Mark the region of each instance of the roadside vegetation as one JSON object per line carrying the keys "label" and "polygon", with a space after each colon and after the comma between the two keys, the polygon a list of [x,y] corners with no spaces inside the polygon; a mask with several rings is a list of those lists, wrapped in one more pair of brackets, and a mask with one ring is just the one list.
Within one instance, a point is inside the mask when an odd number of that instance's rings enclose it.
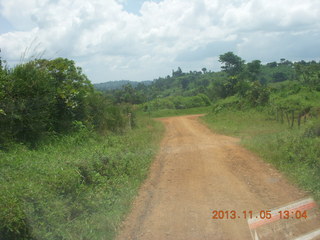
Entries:
{"label": "roadside vegetation", "polygon": [[128,212],[138,188],[146,175],[157,148],[163,129],[160,123],[153,121],[147,117],[136,115],[131,104],[115,104],[110,98],[95,90],[80,68],[71,60],[59,58],[52,60],[35,60],[9,68],[0,60],[0,238],[5,240],[28,239],[113,239],[121,221]]}
{"label": "roadside vegetation", "polygon": [[223,134],[239,137],[243,146],[256,153],[263,159],[271,163],[278,169],[286,174],[290,179],[301,187],[309,192],[320,202],[320,136],[320,121],[316,119],[310,120],[299,129],[298,127],[292,128],[278,122],[270,116],[268,112],[258,111],[250,109],[246,110],[222,111],[218,113],[211,113],[202,118],[205,124],[209,126],[214,131]]}
{"label": "roadside vegetation", "polygon": [[[320,80],[320,63],[315,61],[307,61],[292,62],[283,58],[278,62],[272,62],[263,64],[258,59],[247,63],[240,57],[231,52],[227,52],[219,57],[222,66],[220,72],[209,71],[205,68],[198,71],[183,72],[181,68],[172,71],[172,75],[157,79],[147,86],[139,85],[134,88],[129,86],[116,90],[106,92],[114,96],[115,101],[130,101],[141,105],[140,110],[152,117],[157,117],[198,113],[209,113],[202,119],[211,128],[221,133],[241,137],[243,145],[255,152],[267,161],[272,163],[303,188],[312,193],[315,198],[320,199]],[[121,100],[118,96],[128,96]],[[204,100],[200,102],[200,97]]]}
{"label": "roadside vegetation", "polygon": [[19,142],[34,148],[40,143],[53,136],[58,136],[75,132],[81,128],[85,128],[102,133],[106,131],[121,131],[125,126],[126,122],[124,113],[125,109],[121,106],[114,106],[111,101],[104,96],[99,92],[95,91],[92,85],[86,76],[82,73],[82,69],[76,66],[72,60],[59,58],[52,60],[35,60],[22,64],[20,64],[10,69],[0,63],[0,142],[1,148],[5,150],[13,143]]}
{"label": "roadside vegetation", "polygon": [[273,164],[319,200],[320,194],[320,63],[302,61],[293,63],[285,59],[264,64],[257,60],[247,63],[237,55],[230,52],[220,55],[222,71],[214,72],[205,69],[184,73],[181,68],[172,71],[172,75],[149,82],[123,85],[102,91],[96,90],[80,68],[71,60],[60,58],[51,60],[37,59],[9,68],[0,58],[0,237],[5,240],[22,239],[113,239],[122,220],[127,213],[139,186],[146,176],[162,135],[163,126],[151,118],[179,115],[209,113],[202,119],[209,127],[221,133],[240,137],[245,146]]}
{"label": "roadside vegetation", "polygon": [[[241,137],[243,145],[255,152],[267,161],[273,164],[303,188],[311,193],[319,202],[320,198],[320,87],[320,63],[313,62],[281,63],[291,66],[293,78],[283,81],[278,81],[263,85],[259,82],[255,81],[248,81],[244,70],[230,73],[236,68],[235,65],[222,61],[225,65],[225,70],[230,75],[229,79],[239,79],[233,85],[234,93],[225,98],[218,101],[214,104],[211,112],[202,119],[214,130],[222,133]],[[241,62],[237,56],[232,57],[239,60],[234,63]],[[262,77],[257,73],[256,78]],[[243,88],[243,86],[249,86],[249,88]],[[243,70],[250,66],[243,67]]]}
{"label": "roadside vegetation", "polygon": [[128,212],[134,197],[140,184],[145,178],[161,137],[162,127],[159,123],[148,119],[139,117],[139,125],[134,129],[122,134],[109,134],[104,137],[84,129],[74,134],[62,137],[46,145],[41,146],[36,150],[29,149],[22,145],[16,145],[10,152],[0,152],[0,235],[2,239],[112,239],[115,235],[121,221]]}

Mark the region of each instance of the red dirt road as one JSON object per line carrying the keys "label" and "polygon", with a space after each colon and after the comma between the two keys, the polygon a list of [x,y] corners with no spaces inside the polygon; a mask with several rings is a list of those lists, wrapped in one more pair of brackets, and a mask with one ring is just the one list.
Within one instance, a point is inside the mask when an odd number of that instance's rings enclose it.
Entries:
{"label": "red dirt road", "polygon": [[[117,239],[122,240],[181,240],[244,239],[251,239],[247,221],[242,214],[243,210],[254,211],[268,210],[303,198],[308,195],[289,183],[278,171],[238,144],[239,140],[231,137],[215,134],[205,126],[199,122],[198,115],[165,118],[159,119],[166,125],[166,132],[159,152],[150,170],[149,177],[142,186],[134,203],[132,211],[128,216]],[[235,210],[239,216],[235,219],[212,219],[212,210]]]}

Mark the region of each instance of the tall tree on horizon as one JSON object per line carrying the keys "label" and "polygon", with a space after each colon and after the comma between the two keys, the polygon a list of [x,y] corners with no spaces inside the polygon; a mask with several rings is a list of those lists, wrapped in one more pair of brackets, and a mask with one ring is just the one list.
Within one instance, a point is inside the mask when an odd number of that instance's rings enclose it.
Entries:
{"label": "tall tree on horizon", "polygon": [[228,52],[219,56],[219,62],[224,65],[220,67],[223,69],[221,70],[227,72],[229,76],[234,76],[240,73],[243,69],[243,68],[245,61],[240,58],[240,57],[236,55],[232,52]]}

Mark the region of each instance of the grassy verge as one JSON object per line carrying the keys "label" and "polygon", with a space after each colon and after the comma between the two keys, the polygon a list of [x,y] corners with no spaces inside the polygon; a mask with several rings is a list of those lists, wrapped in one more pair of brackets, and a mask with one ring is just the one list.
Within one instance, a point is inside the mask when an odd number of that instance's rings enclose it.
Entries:
{"label": "grassy verge", "polygon": [[178,116],[194,114],[202,114],[207,113],[211,110],[211,106],[207,107],[201,107],[185,109],[163,109],[155,111],[147,112],[141,112],[140,114],[144,116],[148,116],[152,118],[167,117],[174,116]]}
{"label": "grassy verge", "polygon": [[304,189],[308,191],[319,201],[320,197],[320,137],[312,133],[317,130],[317,125],[311,121],[300,128],[289,129],[286,124],[281,124],[269,118],[267,114],[253,110],[245,111],[223,111],[216,114],[212,113],[202,118],[205,123],[212,129],[217,132],[228,135],[236,136],[241,138],[241,143],[247,148],[256,153],[268,162],[272,163],[278,169],[283,172],[294,182]]}
{"label": "grassy verge", "polygon": [[91,239],[113,239],[116,233],[120,223],[127,212],[140,184],[145,178],[163,132],[162,125],[145,117],[139,117],[139,126],[123,135],[111,135],[103,137],[86,132],[82,132],[74,136],[63,137],[50,145],[44,146],[36,150],[29,150],[22,146],[18,146],[10,152],[0,152],[0,233],[1,239]]}

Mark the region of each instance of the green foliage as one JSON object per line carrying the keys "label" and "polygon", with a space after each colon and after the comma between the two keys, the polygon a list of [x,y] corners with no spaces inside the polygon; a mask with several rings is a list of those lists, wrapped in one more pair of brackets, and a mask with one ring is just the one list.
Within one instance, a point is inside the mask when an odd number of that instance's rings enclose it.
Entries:
{"label": "green foliage", "polygon": [[230,76],[224,81],[223,88],[223,96],[226,97],[235,95],[237,93],[239,84],[239,78],[236,76]]}
{"label": "green foliage", "polygon": [[[11,137],[11,129],[9,125],[8,126],[9,121],[7,116],[7,112],[9,107],[7,102],[7,98],[10,97],[6,94],[6,90],[9,86],[9,75],[7,70],[1,67],[0,70],[0,143],[2,143],[5,141],[9,140]],[[1,150],[1,146],[0,144],[0,148]]]}
{"label": "green foliage", "polygon": [[0,117],[1,138],[2,142],[9,138],[9,134],[14,139],[18,139],[24,142],[31,142],[41,137],[52,127],[51,120],[52,115],[51,112],[55,104],[53,83],[54,85],[54,80],[47,71],[43,71],[37,67],[35,62],[30,62],[30,63],[19,65],[9,72],[7,74],[5,81],[2,80],[2,99],[0,108],[5,112]]}
{"label": "green foliage", "polygon": [[102,132],[109,130],[115,131],[125,127],[124,118],[122,111],[119,107],[115,106],[102,95],[94,91],[90,82],[82,72],[81,68],[77,67],[72,60],[58,58],[53,60],[49,60],[41,59],[18,65],[12,69],[1,69],[0,74],[0,145],[5,146],[16,141],[25,143],[34,146],[41,140],[54,134],[60,134],[69,133],[75,130],[74,123],[80,123],[85,127]]}
{"label": "green foliage", "polygon": [[308,86],[312,89],[317,89],[315,90],[320,91],[320,63],[317,63],[313,61],[312,62],[306,63],[297,63],[294,65],[295,69],[300,81],[304,84]]}
{"label": "green foliage", "polygon": [[305,137],[310,137],[308,138],[316,137],[320,137],[320,120],[318,119],[317,119],[307,126],[303,135]]}
{"label": "green foliage", "polygon": [[250,73],[256,76],[260,73],[261,69],[261,61],[259,60],[255,60],[247,64],[247,68],[249,72]]}
{"label": "green foliage", "polygon": [[[216,101],[220,99],[235,95],[239,95],[252,107],[264,105],[268,104],[270,89],[283,83],[287,84],[288,82],[297,84],[314,90],[318,90],[319,70],[319,63],[313,61],[309,62],[301,61],[297,63],[293,63],[285,59],[281,59],[280,62],[274,62],[262,64],[260,60],[254,60],[247,63],[238,56],[231,52],[220,55],[220,61],[222,64],[222,71],[218,72],[213,72],[204,68],[200,71],[183,72],[181,68],[172,71],[172,75],[162,78],[161,77],[147,84],[142,83],[135,87],[125,87],[121,90],[107,91],[108,96],[112,96],[115,102],[119,103],[144,104],[147,102],[162,98],[183,96],[181,97],[191,97],[200,94],[205,94],[212,101]],[[166,101],[167,108],[172,108],[172,104]]]}
{"label": "green foliage", "polygon": [[59,138],[49,145],[44,145],[36,150],[30,150],[21,145],[17,145],[8,152],[0,151],[0,233],[1,239],[11,240],[20,239],[54,240],[59,239],[113,239],[123,217],[128,213],[132,199],[136,194],[139,186],[146,176],[150,163],[154,156],[163,129],[160,123],[144,118],[139,117],[139,124],[135,129],[123,135],[110,134],[103,137],[83,129],[75,134]]}
{"label": "green foliage", "polygon": [[180,96],[174,97],[161,98],[153,100],[147,103],[143,106],[144,111],[156,111],[162,109],[186,109],[191,108],[202,107],[211,105],[211,102],[207,96],[203,94],[198,94],[198,95],[190,97],[184,97]]}
{"label": "green foliage", "polygon": [[241,103],[241,99],[237,96],[232,96],[221,100],[217,102],[213,105],[212,112],[217,113],[221,111],[237,109],[241,109],[242,108]]}
{"label": "green foliage", "polygon": [[138,104],[143,103],[146,99],[146,97],[144,93],[133,88],[131,84],[125,84],[127,85],[123,85],[121,89],[115,90],[112,92],[114,97],[114,101],[117,103],[125,103]]}
{"label": "green foliage", "polygon": [[253,107],[260,106],[268,104],[269,100],[270,91],[267,87],[263,86],[257,81],[253,82],[251,82],[248,87],[246,92],[245,92],[244,96],[249,105]]}
{"label": "green foliage", "polygon": [[178,67],[177,71],[172,70],[172,77],[178,77],[183,75],[182,69],[179,67]]}
{"label": "green foliage", "polygon": [[283,91],[277,94],[273,94],[270,106],[272,113],[276,115],[276,119],[279,121],[284,122],[284,118],[286,118],[289,126],[293,127],[295,119],[297,120],[297,125],[300,126],[302,117],[304,119],[304,123],[309,117],[318,117],[320,114],[319,104],[320,100],[320,92],[316,91],[311,91],[302,88],[295,92],[285,92]]}
{"label": "green foliage", "polygon": [[217,101],[213,106],[213,112],[219,112],[223,110],[239,109],[243,109],[267,105],[269,101],[270,91],[267,87],[261,85],[258,81],[254,82],[244,81],[243,80],[236,83],[237,84],[233,87],[238,90],[235,92],[239,93],[223,99]]}
{"label": "green foliage", "polygon": [[102,91],[106,91],[120,89],[124,86],[128,84],[132,86],[134,88],[138,87],[138,85],[142,84],[147,86],[147,85],[151,84],[151,81],[144,81],[140,82],[134,81],[124,80],[121,80],[117,81],[113,81],[102,83],[93,84],[94,88],[97,90]]}
{"label": "green foliage", "polygon": [[93,92],[93,88],[90,82],[82,72],[81,68],[75,66],[75,63],[71,60],[60,58],[52,60],[37,60],[36,63],[41,69],[50,73],[54,80],[56,105],[52,117],[55,132],[67,132],[72,126],[72,121],[86,121],[87,109],[87,96]]}
{"label": "green foliage", "polygon": [[125,116],[123,109],[119,106],[114,105],[109,99],[100,92],[93,92],[87,96],[88,106],[87,113],[89,118],[86,120],[87,124],[91,124],[92,126],[98,133],[103,134],[110,130],[114,132],[121,132],[126,126]]}
{"label": "green foliage", "polygon": [[243,60],[232,52],[228,52],[224,54],[219,56],[219,63],[220,61],[223,65],[224,64],[221,68],[231,76],[233,76],[239,74],[243,70],[244,64],[244,60]]}
{"label": "green foliage", "polygon": [[294,80],[295,78],[295,72],[291,64],[282,64],[274,62],[275,63],[264,65],[262,65],[261,68],[260,80],[265,78],[265,82],[268,83],[277,82],[281,82],[289,80]]}

